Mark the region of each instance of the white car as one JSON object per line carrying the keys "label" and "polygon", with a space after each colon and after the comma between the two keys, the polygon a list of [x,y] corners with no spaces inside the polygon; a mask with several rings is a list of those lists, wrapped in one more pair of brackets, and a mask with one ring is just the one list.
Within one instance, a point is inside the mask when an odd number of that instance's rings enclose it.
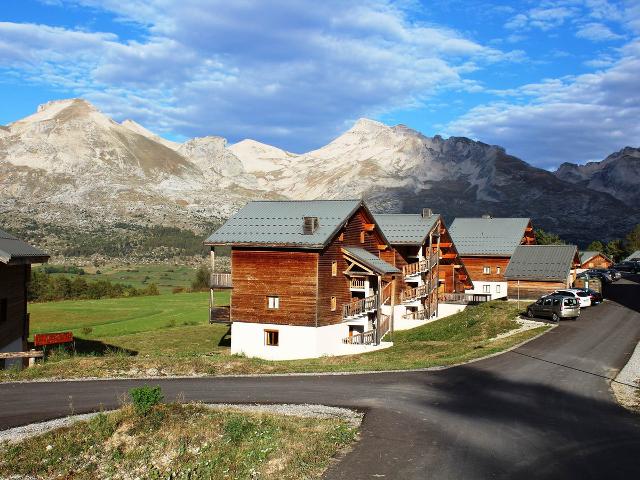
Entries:
{"label": "white car", "polygon": [[588,292],[581,289],[566,289],[562,290],[558,290],[553,293],[565,296],[570,296],[575,298],[579,302],[580,308],[589,307],[591,306],[591,298]]}

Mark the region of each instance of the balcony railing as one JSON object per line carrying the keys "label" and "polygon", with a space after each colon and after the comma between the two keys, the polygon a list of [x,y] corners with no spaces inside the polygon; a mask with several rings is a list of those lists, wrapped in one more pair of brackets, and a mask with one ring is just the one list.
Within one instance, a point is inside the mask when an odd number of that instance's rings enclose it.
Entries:
{"label": "balcony railing", "polygon": [[439,301],[443,303],[460,304],[476,304],[486,302],[492,299],[490,294],[478,294],[456,293],[442,293],[438,295]]}
{"label": "balcony railing", "polygon": [[409,312],[403,315],[403,319],[410,320],[425,320],[429,318],[429,310],[425,309],[420,309],[420,310]]}
{"label": "balcony railing", "polygon": [[377,295],[373,295],[365,298],[348,304],[343,304],[343,318],[347,318],[354,317],[366,314],[366,313],[376,311],[378,307],[378,299]]}
{"label": "balcony railing", "polygon": [[429,258],[422,259],[417,262],[403,266],[403,276],[412,276],[421,274],[426,272],[437,264],[438,257],[436,253],[432,253]]}
{"label": "balcony railing", "polygon": [[365,280],[362,278],[352,278],[350,281],[350,289],[355,290],[364,290],[365,288]]}
{"label": "balcony railing", "polygon": [[210,277],[210,288],[233,288],[232,277],[230,273],[212,273]]}
{"label": "balcony railing", "polygon": [[375,343],[375,331],[371,330],[363,333],[357,334],[344,338],[342,341],[344,344],[361,345],[369,345]]}
{"label": "balcony railing", "polygon": [[380,319],[379,326],[379,339],[381,340],[390,330],[390,315],[386,315],[382,314]]}
{"label": "balcony railing", "polygon": [[424,284],[414,288],[407,288],[401,292],[401,302],[407,302],[419,299],[427,296],[429,292],[428,285]]}

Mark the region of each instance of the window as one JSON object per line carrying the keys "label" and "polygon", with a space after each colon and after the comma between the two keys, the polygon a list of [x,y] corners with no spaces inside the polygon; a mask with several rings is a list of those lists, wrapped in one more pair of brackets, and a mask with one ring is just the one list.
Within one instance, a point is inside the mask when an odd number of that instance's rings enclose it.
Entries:
{"label": "window", "polygon": [[337,261],[332,261],[332,276],[337,276]]}
{"label": "window", "polygon": [[271,309],[279,309],[279,297],[277,296],[269,296],[267,297],[268,301],[268,308]]}
{"label": "window", "polygon": [[554,300],[553,298],[553,305],[555,306],[560,305],[560,300],[559,298],[555,298]]}
{"label": "window", "polygon": [[496,293],[501,293],[501,287],[498,283],[498,285],[496,285]]}
{"label": "window", "polygon": [[332,296],[331,299],[331,311],[335,311],[337,308],[337,301],[335,296]]}
{"label": "window", "polygon": [[7,321],[8,317],[8,303],[6,298],[2,298],[4,299],[0,299],[0,323],[3,323]]}
{"label": "window", "polygon": [[546,306],[550,306],[552,303],[552,299],[550,298],[546,298],[548,299],[544,299],[544,303],[542,303]]}
{"label": "window", "polygon": [[360,243],[365,243],[365,232],[364,230],[360,232]]}
{"label": "window", "polygon": [[483,269],[483,273],[486,274],[490,274],[491,272],[491,267],[489,266],[484,266]]}
{"label": "window", "polygon": [[279,331],[277,330],[264,330],[265,336],[265,345],[270,346],[278,346],[279,344]]}
{"label": "window", "polygon": [[490,293],[490,285],[483,285],[483,293]]}
{"label": "window", "polygon": [[501,268],[502,267],[498,266],[496,268],[496,273],[499,274],[501,273]]}

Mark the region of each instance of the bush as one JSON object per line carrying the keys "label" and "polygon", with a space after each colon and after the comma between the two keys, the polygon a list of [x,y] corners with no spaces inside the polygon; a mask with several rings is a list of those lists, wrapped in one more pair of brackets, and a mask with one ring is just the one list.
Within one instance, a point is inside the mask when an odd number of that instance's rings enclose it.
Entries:
{"label": "bush", "polygon": [[182,293],[186,290],[185,289],[184,287],[175,287],[172,289],[172,293],[175,294]]}
{"label": "bush", "polygon": [[194,279],[191,284],[191,289],[194,291],[198,291],[207,290],[209,287],[210,276],[211,272],[209,264],[204,264],[199,267],[197,271]]}
{"label": "bush", "polygon": [[93,330],[92,327],[82,327],[81,329],[81,333],[86,336],[87,335],[91,334]]}
{"label": "bush", "polygon": [[139,414],[144,416],[148,414],[154,406],[162,402],[163,397],[160,386],[153,387],[147,386],[138,387],[130,389],[129,394],[132,400],[135,411]]}

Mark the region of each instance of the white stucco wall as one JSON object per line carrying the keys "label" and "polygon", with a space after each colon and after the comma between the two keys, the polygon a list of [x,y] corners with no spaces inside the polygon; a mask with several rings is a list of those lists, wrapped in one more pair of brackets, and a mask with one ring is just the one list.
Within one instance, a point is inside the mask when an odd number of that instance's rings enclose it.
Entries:
{"label": "white stucco wall", "polygon": [[[464,291],[465,293],[474,294],[484,294],[488,293],[484,291],[483,286],[489,285],[490,289],[491,299],[507,298],[507,282],[501,282],[479,281],[473,281],[473,289]],[[501,292],[497,292],[498,286],[500,291]]]}
{"label": "white stucco wall", "polygon": [[[18,336],[18,338],[14,340],[0,349],[0,353],[15,352],[21,352],[23,349],[22,338]],[[5,368],[11,368],[17,365],[22,365],[23,359],[6,359],[4,362]]]}
{"label": "white stucco wall", "polygon": [[[367,345],[351,345],[342,343],[342,339],[348,337],[349,325],[363,325],[365,320],[321,327],[310,327],[257,323],[233,322],[231,329],[231,353],[272,360],[287,360],[355,354],[382,349],[394,345],[390,342],[381,342],[379,346]],[[279,346],[265,346],[265,330],[277,330],[279,334]]]}

